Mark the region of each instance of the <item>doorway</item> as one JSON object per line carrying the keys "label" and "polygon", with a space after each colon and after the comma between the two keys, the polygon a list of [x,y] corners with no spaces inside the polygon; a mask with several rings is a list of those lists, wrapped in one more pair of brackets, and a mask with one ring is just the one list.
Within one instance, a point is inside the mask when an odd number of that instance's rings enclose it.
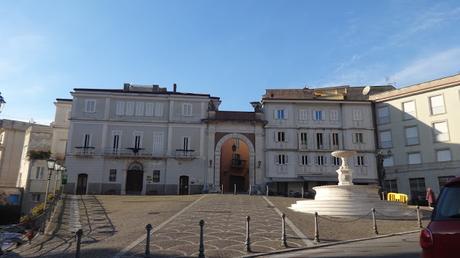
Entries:
{"label": "doorway", "polygon": [[132,163],[129,167],[127,171],[126,180],[125,190],[126,194],[141,194],[143,187],[143,168],[141,164],[137,163]]}
{"label": "doorway", "polygon": [[249,190],[249,158],[249,147],[246,142],[238,138],[229,138],[223,142],[221,148],[220,171],[220,183],[223,187],[225,192],[233,192],[236,184],[237,192],[245,192]]}
{"label": "doorway", "polygon": [[88,175],[86,174],[79,174],[78,177],[77,181],[77,185],[76,194],[78,195],[82,195],[86,194],[87,190],[87,181]]}
{"label": "doorway", "polygon": [[179,194],[182,195],[188,195],[189,193],[189,177],[187,176],[180,176],[179,181]]}

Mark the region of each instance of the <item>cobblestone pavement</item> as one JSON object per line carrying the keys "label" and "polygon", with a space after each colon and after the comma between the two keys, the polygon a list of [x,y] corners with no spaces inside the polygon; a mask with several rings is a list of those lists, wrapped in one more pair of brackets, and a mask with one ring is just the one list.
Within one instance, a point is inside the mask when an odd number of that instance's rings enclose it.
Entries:
{"label": "cobblestone pavement", "polygon": [[[150,246],[152,257],[179,256],[198,256],[199,240],[199,222],[202,218],[205,222],[204,231],[204,244],[206,257],[237,257],[248,254],[245,250],[246,216],[250,216],[250,230],[251,253],[262,253],[286,248],[281,243],[281,217],[269,203],[260,196],[236,195],[216,195],[207,195],[190,209],[157,231],[153,232]],[[305,239],[301,239],[290,227],[286,226],[287,241],[289,247],[297,247],[306,246]],[[146,243],[143,241],[122,257],[143,257]]]}

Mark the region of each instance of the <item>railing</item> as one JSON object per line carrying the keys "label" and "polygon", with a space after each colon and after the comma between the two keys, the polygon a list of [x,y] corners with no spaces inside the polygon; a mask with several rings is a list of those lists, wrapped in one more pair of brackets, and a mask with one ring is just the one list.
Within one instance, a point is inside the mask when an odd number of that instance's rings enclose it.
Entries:
{"label": "railing", "polygon": [[188,159],[195,158],[195,150],[185,149],[176,149],[175,153],[175,157],[178,158]]}
{"label": "railing", "polygon": [[83,156],[91,156],[95,154],[95,147],[78,146],[80,147],[75,147],[74,154],[74,155]]}
{"label": "railing", "polygon": [[138,148],[133,150],[132,148],[120,149],[118,149],[108,148],[104,150],[104,155],[106,156],[122,158],[128,157],[147,158],[160,158],[165,156],[161,153],[154,153],[150,151],[143,149]]}

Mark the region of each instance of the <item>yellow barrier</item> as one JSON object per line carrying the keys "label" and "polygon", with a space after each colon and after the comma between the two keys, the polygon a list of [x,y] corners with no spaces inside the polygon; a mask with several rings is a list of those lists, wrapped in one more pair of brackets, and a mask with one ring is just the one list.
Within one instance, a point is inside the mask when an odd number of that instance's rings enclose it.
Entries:
{"label": "yellow barrier", "polygon": [[396,193],[390,192],[387,195],[387,201],[395,202],[408,203],[408,195],[400,193]]}

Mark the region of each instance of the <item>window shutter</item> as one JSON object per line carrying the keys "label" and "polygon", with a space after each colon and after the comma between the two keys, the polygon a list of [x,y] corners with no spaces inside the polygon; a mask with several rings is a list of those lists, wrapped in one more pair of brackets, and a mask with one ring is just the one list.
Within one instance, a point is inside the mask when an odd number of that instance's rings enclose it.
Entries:
{"label": "window shutter", "polygon": [[153,116],[154,112],[154,104],[152,103],[146,103],[145,106],[145,115],[148,116]]}
{"label": "window shutter", "polygon": [[367,156],[363,156],[364,166],[366,166],[367,168],[368,164],[368,157]]}
{"label": "window shutter", "polygon": [[116,115],[124,115],[125,102],[121,101],[117,101],[116,106]]}
{"label": "window shutter", "polygon": [[285,164],[288,164],[288,154],[283,155],[285,156]]}
{"label": "window shutter", "polygon": [[328,120],[327,114],[328,115],[329,115],[328,111],[324,110],[323,112],[322,110],[322,118],[323,122],[324,120]]}
{"label": "window shutter", "polygon": [[288,110],[284,110],[284,119],[287,120],[288,118]]}
{"label": "window shutter", "polygon": [[155,103],[155,116],[158,117],[162,117],[163,115],[163,103]]}
{"label": "window shutter", "polygon": [[276,108],[273,112],[273,118],[276,119],[277,119],[277,112]]}
{"label": "window shutter", "polygon": [[357,138],[356,133],[352,133],[352,143],[357,143],[357,139],[355,138]]}
{"label": "window shutter", "polygon": [[274,131],[274,141],[277,142],[278,142],[278,132],[276,131]]}
{"label": "window shutter", "polygon": [[279,155],[274,154],[276,155],[274,155],[275,160],[275,164],[278,165],[279,163]]}

